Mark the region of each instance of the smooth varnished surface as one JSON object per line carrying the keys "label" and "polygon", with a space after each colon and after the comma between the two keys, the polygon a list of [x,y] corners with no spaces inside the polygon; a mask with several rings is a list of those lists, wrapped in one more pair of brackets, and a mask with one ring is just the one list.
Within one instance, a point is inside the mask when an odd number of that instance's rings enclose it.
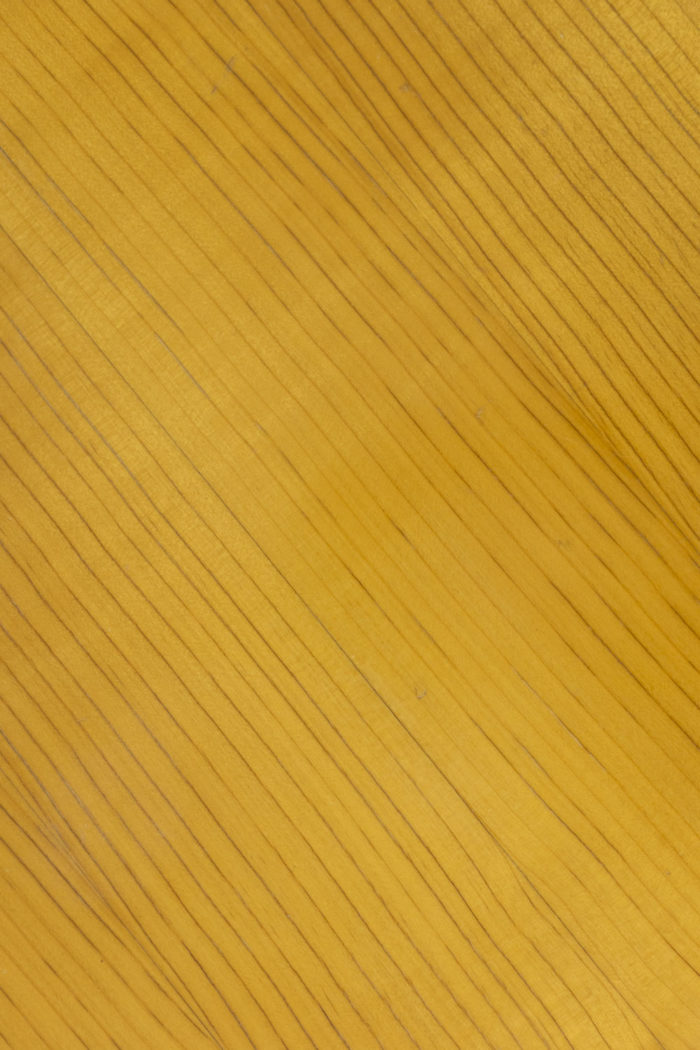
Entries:
{"label": "smooth varnished surface", "polygon": [[0,19],[0,1047],[57,1050],[279,1050],[696,1050],[700,1045],[698,436],[700,432],[698,313],[700,11],[690,0],[4,0]]}

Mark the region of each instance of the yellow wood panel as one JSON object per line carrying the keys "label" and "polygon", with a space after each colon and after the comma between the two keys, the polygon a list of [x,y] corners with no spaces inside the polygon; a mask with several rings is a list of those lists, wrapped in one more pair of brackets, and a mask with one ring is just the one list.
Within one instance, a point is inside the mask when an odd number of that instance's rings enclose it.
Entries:
{"label": "yellow wood panel", "polygon": [[696,0],[3,0],[0,28],[0,1046],[14,1050],[219,1049],[697,1050],[700,1045],[699,667],[698,596],[700,13]]}

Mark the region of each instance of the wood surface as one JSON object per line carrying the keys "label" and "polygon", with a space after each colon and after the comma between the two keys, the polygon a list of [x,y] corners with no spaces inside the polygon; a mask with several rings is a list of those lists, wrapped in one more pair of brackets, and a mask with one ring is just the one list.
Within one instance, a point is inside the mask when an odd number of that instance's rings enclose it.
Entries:
{"label": "wood surface", "polygon": [[0,1050],[247,1050],[661,1050],[700,1049],[699,343],[700,7],[697,0],[2,0],[0,29]]}

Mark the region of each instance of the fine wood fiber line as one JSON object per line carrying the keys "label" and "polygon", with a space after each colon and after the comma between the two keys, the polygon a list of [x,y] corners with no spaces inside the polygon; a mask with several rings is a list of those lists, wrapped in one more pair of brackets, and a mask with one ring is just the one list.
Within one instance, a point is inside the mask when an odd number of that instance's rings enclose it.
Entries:
{"label": "fine wood fiber line", "polygon": [[690,0],[8,0],[0,10],[0,1046],[14,1050],[341,1050],[697,1050],[700,1046],[699,380],[700,14]]}

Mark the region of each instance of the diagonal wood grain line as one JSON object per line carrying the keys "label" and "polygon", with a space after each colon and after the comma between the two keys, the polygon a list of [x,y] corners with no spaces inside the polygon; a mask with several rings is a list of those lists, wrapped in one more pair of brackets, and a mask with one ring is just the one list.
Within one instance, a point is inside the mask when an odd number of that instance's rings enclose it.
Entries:
{"label": "diagonal wood grain line", "polygon": [[695,1050],[700,1043],[700,589],[699,441],[700,19],[688,0],[151,0],[6,0],[0,20],[0,1043],[15,1050],[191,1047],[377,1050]]}

